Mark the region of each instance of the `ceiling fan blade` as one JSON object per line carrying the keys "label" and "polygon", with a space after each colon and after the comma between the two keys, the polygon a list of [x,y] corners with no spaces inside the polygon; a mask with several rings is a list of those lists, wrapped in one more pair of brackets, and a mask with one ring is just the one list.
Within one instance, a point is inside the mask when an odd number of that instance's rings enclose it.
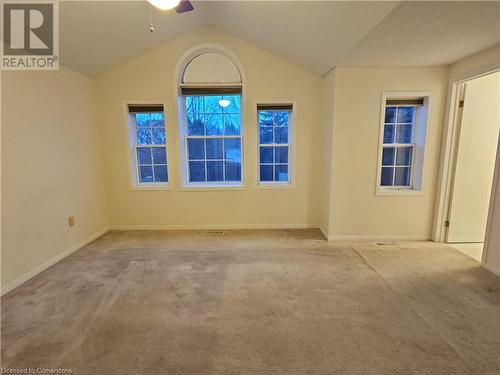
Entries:
{"label": "ceiling fan blade", "polygon": [[181,2],[179,4],[175,9],[177,13],[181,13],[188,12],[194,10],[194,8],[190,1],[188,0],[181,0]]}

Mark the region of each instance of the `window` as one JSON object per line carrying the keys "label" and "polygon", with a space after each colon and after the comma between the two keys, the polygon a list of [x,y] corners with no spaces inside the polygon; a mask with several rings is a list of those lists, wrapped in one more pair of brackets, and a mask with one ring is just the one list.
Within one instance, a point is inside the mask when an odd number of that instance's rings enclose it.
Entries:
{"label": "window", "polygon": [[381,189],[391,190],[420,190],[422,173],[423,153],[425,142],[426,114],[427,98],[408,98],[398,99],[386,98],[384,102],[383,114],[381,152],[380,162],[379,185]]}
{"label": "window", "polygon": [[165,117],[162,105],[128,105],[129,119],[129,127],[131,156],[134,179],[134,185],[142,186],[167,185],[168,179],[166,140]]}
{"label": "window", "polygon": [[212,185],[233,185],[242,183],[242,146],[241,111],[241,87],[235,88],[186,88],[182,90],[183,95],[181,99],[183,103],[185,119],[184,137],[186,158],[186,183],[191,186]]}
{"label": "window", "polygon": [[290,104],[282,105],[260,104],[257,106],[258,116],[259,140],[259,180],[261,184],[284,183],[290,183],[290,133],[290,123],[293,106]]}

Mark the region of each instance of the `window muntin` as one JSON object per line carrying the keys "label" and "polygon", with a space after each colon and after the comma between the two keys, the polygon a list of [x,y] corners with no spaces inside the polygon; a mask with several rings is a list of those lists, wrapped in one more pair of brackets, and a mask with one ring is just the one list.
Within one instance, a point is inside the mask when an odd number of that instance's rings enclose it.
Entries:
{"label": "window muntin", "polygon": [[162,108],[161,113],[155,106],[148,110],[147,106],[142,106],[139,112],[134,112],[133,106],[129,106],[129,111],[131,131],[130,132],[130,142],[133,149],[133,158],[136,175],[136,185],[166,185],[168,180],[165,116]]}
{"label": "window muntin", "polygon": [[415,146],[414,139],[416,114],[418,110],[418,106],[412,105],[389,105],[385,107],[383,140],[381,173],[380,184],[383,187],[412,188],[413,158],[414,160]]}
{"label": "window muntin", "polygon": [[187,163],[186,174],[188,184],[203,184],[222,185],[242,182],[242,142],[241,119],[241,95],[189,95],[183,96],[185,112],[185,143]]}
{"label": "window muntin", "polygon": [[291,109],[266,109],[258,109],[259,139],[259,180],[261,184],[278,183],[290,183],[290,125]]}

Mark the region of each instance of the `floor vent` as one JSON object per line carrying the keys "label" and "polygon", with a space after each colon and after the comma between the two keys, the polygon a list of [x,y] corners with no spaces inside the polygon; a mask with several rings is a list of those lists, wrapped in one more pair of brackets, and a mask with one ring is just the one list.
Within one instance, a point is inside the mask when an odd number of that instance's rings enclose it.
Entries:
{"label": "floor vent", "polygon": [[374,245],[378,247],[395,246],[399,245],[396,242],[392,241],[378,241],[380,242],[375,242]]}
{"label": "floor vent", "polygon": [[221,236],[225,234],[225,231],[217,230],[209,230],[204,233],[208,236]]}

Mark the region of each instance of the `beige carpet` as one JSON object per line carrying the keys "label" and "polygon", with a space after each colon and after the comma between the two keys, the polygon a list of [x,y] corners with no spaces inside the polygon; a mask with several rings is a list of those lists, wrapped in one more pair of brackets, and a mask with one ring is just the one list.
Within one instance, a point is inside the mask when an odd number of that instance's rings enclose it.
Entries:
{"label": "beige carpet", "polygon": [[446,246],[427,242],[416,242],[377,247],[369,243],[326,243],[317,230],[299,231],[233,231],[221,236],[208,236],[202,232],[112,232],[92,243],[2,298],[2,366],[12,368],[71,368],[74,374],[194,374],[365,374],[370,375],[407,374],[463,374],[498,375],[500,371],[500,279],[484,270],[472,259]]}

